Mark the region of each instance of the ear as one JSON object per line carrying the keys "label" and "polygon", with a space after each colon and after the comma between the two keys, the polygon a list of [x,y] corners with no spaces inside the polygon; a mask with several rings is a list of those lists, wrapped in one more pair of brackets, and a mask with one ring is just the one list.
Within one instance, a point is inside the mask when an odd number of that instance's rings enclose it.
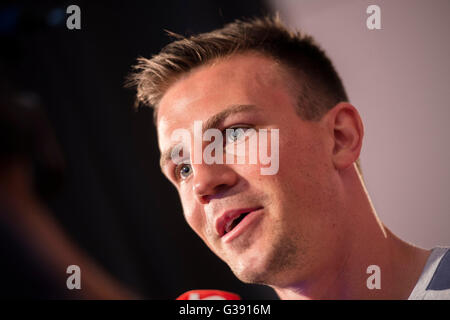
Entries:
{"label": "ear", "polygon": [[342,102],[337,105],[327,113],[327,124],[329,131],[332,136],[333,142],[332,160],[335,168],[339,170],[345,169],[354,163],[359,157],[361,149],[364,132],[363,124],[360,115],[354,106],[346,102]]}

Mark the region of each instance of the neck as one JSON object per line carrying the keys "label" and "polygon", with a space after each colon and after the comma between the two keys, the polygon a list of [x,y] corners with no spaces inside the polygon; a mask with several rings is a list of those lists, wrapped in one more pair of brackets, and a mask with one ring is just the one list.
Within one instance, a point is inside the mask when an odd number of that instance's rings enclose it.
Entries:
{"label": "neck", "polygon": [[[397,237],[381,223],[377,216],[361,178],[356,171],[354,166],[343,173],[343,187],[347,196],[344,200],[345,205],[339,210],[346,210],[352,219],[349,223],[346,245],[341,251],[336,261],[321,267],[306,279],[296,279],[284,287],[272,286],[281,299],[298,299],[302,300],[317,299],[407,299],[414,287],[422,271],[430,252],[407,243]],[[376,266],[375,271],[372,269],[368,266]],[[380,279],[378,288],[376,278]]]}

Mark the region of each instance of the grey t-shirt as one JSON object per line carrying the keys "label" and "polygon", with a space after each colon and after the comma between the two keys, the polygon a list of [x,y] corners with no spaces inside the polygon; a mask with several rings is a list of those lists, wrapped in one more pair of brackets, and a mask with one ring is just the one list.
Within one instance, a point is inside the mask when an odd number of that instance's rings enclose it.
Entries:
{"label": "grey t-shirt", "polygon": [[437,247],[432,249],[432,250],[420,277],[409,297],[408,300],[450,300],[450,248],[446,247]]}

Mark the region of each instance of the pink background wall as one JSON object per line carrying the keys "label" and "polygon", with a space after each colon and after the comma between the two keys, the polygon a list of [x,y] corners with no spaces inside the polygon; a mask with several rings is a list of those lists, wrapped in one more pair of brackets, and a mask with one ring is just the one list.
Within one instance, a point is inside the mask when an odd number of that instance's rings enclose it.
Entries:
{"label": "pink background wall", "polygon": [[[450,109],[449,105],[450,95],[450,0],[421,1],[413,0],[368,1],[364,0],[271,0],[271,6],[280,13],[282,19],[291,27],[299,28],[315,37],[332,59],[343,80],[351,101],[359,111],[365,124],[365,138],[362,151],[361,162],[367,187],[380,218],[392,231],[405,240],[426,248],[438,245],[450,245],[450,142]],[[366,26],[366,8],[373,3],[381,8],[381,30],[368,30]]]}

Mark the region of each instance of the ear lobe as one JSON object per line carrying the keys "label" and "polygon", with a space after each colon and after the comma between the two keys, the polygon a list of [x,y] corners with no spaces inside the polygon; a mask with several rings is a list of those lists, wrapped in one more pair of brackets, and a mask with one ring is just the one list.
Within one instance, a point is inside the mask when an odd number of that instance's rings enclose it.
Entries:
{"label": "ear lobe", "polygon": [[339,170],[345,169],[354,163],[359,157],[361,149],[364,132],[362,121],[358,112],[355,107],[348,103],[344,102],[335,106],[331,115],[331,128],[333,132],[333,136],[334,144],[332,157],[335,168]]}

